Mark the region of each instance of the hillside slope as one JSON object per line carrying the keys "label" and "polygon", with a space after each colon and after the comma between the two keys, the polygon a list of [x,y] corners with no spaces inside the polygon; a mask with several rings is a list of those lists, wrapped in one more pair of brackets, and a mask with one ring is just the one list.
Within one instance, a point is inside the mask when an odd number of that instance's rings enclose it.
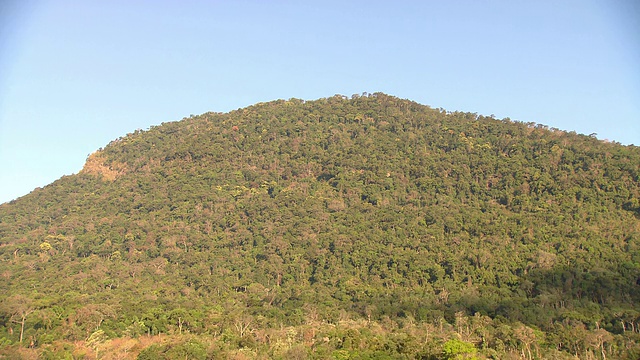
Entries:
{"label": "hillside slope", "polygon": [[[206,113],[124,136],[88,157],[84,170],[0,207],[0,286],[0,344],[15,355],[30,343],[34,354],[59,354],[75,351],[60,345],[79,341],[97,353],[98,344],[147,336],[170,336],[175,341],[134,353],[166,355],[191,341],[213,357],[248,349],[254,357],[318,357],[382,353],[392,356],[448,357],[446,344],[455,339],[476,349],[480,357],[514,354],[558,358],[572,354],[634,358],[638,354],[640,250],[640,148],[611,143],[538,125],[437,109],[378,93],[366,96],[266,102],[227,113]],[[297,334],[279,351],[264,334],[285,327]],[[398,333],[413,341],[409,347],[387,345]],[[357,345],[345,340],[347,329],[358,333]],[[371,341],[376,335],[385,340],[384,346]]]}

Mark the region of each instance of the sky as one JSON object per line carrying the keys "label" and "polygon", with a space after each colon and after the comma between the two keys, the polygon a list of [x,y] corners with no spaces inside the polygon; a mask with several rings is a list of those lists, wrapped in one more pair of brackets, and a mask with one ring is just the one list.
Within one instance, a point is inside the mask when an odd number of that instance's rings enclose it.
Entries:
{"label": "sky", "polygon": [[420,0],[317,1],[241,0],[226,1],[98,0],[0,0],[0,203],[18,198],[63,176],[80,172],[88,155],[126,133],[209,111],[225,112],[265,101],[294,98],[309,100],[331,96],[381,92],[451,111],[465,111],[545,125],[622,143],[640,145],[640,1],[630,0],[468,0],[442,1]]}

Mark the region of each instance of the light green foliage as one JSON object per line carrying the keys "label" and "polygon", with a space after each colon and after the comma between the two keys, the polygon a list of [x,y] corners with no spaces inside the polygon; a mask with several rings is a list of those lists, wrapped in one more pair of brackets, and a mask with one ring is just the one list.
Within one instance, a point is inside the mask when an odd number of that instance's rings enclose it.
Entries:
{"label": "light green foliage", "polygon": [[443,351],[444,359],[453,359],[457,360],[462,359],[478,359],[475,355],[477,351],[473,344],[463,341],[456,339],[452,339],[443,344]]}
{"label": "light green foliage", "polygon": [[42,242],[39,246],[39,247],[43,252],[47,252],[51,250],[52,248],[51,244],[47,242]]}

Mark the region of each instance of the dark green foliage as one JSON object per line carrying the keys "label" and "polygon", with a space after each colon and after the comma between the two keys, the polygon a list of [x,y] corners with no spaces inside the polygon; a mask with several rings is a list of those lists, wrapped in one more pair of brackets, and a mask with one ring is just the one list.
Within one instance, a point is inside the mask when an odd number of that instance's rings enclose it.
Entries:
{"label": "dark green foliage", "polygon": [[159,345],[154,344],[142,350],[137,357],[137,360],[156,360],[166,358],[164,354],[165,350],[163,346],[159,346]]}
{"label": "dark green foliage", "polygon": [[[307,102],[295,99],[263,103],[225,114],[207,113],[120,137],[88,158],[85,169],[0,208],[0,302],[17,295],[31,299],[33,311],[24,320],[24,336],[37,347],[57,341],[84,341],[99,328],[110,338],[163,335],[206,335],[221,340],[220,354],[243,348],[259,353],[265,341],[254,334],[287,326],[298,329],[312,322],[336,324],[346,319],[363,319],[373,324],[414,322],[436,326],[438,333],[449,334],[445,325],[481,350],[479,356],[515,351],[540,354],[553,349],[564,354],[614,352],[619,356],[632,354],[640,320],[637,304],[640,300],[640,149],[538,125],[437,109],[378,93],[349,99],[339,96]],[[346,332],[333,344],[292,339],[278,357],[394,358],[408,354],[424,357],[453,356],[440,342],[426,347],[411,334],[388,328],[384,337]],[[181,346],[155,345],[140,352],[139,358],[170,356],[196,358],[212,350],[185,342]],[[0,313],[0,340],[12,345],[19,341],[16,312],[10,309]],[[475,315],[488,319],[481,325],[470,324]]]}

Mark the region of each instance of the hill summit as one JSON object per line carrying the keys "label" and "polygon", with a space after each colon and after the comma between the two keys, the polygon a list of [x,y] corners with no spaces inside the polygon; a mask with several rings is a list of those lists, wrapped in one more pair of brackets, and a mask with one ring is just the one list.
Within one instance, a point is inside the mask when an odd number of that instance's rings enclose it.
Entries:
{"label": "hill summit", "polygon": [[378,93],[351,97],[337,96],[311,101],[293,99],[261,103],[226,113],[207,113],[125,135],[90,155],[82,171],[0,207],[0,353],[10,357],[163,358],[424,358],[572,358],[578,356],[634,358],[640,353],[640,284],[640,149],[535,124],[438,109]]}

